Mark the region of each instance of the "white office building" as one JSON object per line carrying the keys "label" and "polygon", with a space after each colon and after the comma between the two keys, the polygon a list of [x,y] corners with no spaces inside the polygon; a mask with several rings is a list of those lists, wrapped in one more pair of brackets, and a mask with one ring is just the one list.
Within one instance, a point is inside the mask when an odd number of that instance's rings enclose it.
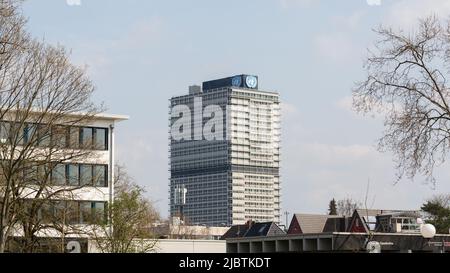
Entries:
{"label": "white office building", "polygon": [[[114,147],[115,127],[118,122],[124,121],[129,118],[124,116],[105,114],[99,114],[89,119],[88,123],[78,124],[69,126],[57,125],[51,127],[52,133],[47,137],[36,142],[40,150],[49,150],[51,145],[57,141],[61,151],[74,151],[83,150],[83,156],[76,156],[71,159],[68,155],[67,160],[53,164],[48,178],[48,194],[67,188],[76,189],[66,198],[52,198],[38,210],[38,220],[43,224],[51,217],[60,220],[62,225],[66,225],[66,235],[50,227],[53,223],[49,223],[49,228],[40,230],[36,235],[41,238],[39,252],[57,252],[55,242],[60,242],[63,235],[66,243],[73,241],[78,242],[82,252],[88,252],[89,227],[93,225],[93,215],[103,217],[94,221],[107,221],[106,207],[112,202],[114,196],[113,179],[114,175],[115,151]],[[40,124],[32,123],[23,123],[23,144],[27,145],[27,139],[39,137]],[[8,132],[11,126],[15,126],[16,122],[5,120],[0,122],[0,137],[5,144],[9,136]],[[23,230],[21,226],[15,230],[14,236],[16,240],[20,240]],[[49,165],[41,166],[36,164],[31,168],[37,168],[31,175],[35,175],[41,172],[41,167],[45,168]],[[24,191],[25,198],[31,198],[37,193]],[[76,120],[76,115],[67,118]]]}
{"label": "white office building", "polygon": [[199,123],[195,116],[192,120],[190,138],[177,140],[172,137],[170,141],[170,216],[180,216],[189,224],[213,226],[229,226],[244,223],[249,220],[260,222],[273,221],[279,223],[281,206],[280,165],[280,99],[278,93],[258,90],[258,77],[246,75],[241,75],[222,79],[205,82],[202,87],[192,86],[188,95],[175,97],[170,100],[171,117],[170,122],[173,137],[173,128],[179,117],[173,110],[175,106],[186,105],[194,113],[199,111],[196,106],[201,98],[202,110],[206,112],[218,105],[223,111],[223,139],[207,140],[207,134],[199,140],[197,127],[207,127],[209,119],[212,115],[205,113]]}

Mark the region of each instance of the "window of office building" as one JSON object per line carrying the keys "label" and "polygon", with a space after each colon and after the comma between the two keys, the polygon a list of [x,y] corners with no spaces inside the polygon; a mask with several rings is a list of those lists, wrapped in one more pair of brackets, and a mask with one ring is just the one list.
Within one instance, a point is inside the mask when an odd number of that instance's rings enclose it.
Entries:
{"label": "window of office building", "polygon": [[55,216],[54,213],[54,208],[52,203],[47,202],[42,204],[41,208],[38,212],[38,218],[43,224],[47,224],[52,222],[53,221]]}
{"label": "window of office building", "polygon": [[4,144],[8,142],[10,135],[10,123],[8,122],[0,122],[0,142]]}
{"label": "window of office building", "polygon": [[55,166],[52,171],[52,184],[57,185],[66,185],[67,181],[66,180],[66,166],[63,164],[59,164]]}
{"label": "window of office building", "polygon": [[45,224],[64,223],[72,225],[83,224],[102,224],[106,223],[107,219],[106,211],[107,203],[105,202],[72,201],[51,201],[43,203],[41,208],[38,213],[39,220]]}
{"label": "window of office building", "polygon": [[[57,185],[61,186],[65,185],[76,186],[85,186],[106,187],[108,186],[107,173],[108,167],[105,165],[74,164],[59,164],[53,167],[51,177],[51,182],[53,185]],[[45,168],[44,166],[40,166],[40,168]],[[44,174],[45,172],[43,169],[42,171]]]}
{"label": "window of office building", "polygon": [[83,224],[103,224],[105,223],[107,218],[106,215],[106,203],[102,202],[81,202],[80,205],[80,223]]}
{"label": "window of office building", "polygon": [[93,145],[93,128],[82,128],[81,131],[81,140],[80,138],[81,147],[84,149],[92,149]]}
{"label": "window of office building", "polygon": [[9,133],[11,141],[12,142],[17,145],[23,145],[24,143],[25,124],[14,123],[10,123],[9,128],[10,132]]}
{"label": "window of office building", "polygon": [[28,144],[31,143],[32,145],[37,142],[36,141],[37,133],[36,134],[37,129],[37,125],[35,124],[27,124],[24,126],[23,133],[23,142],[24,144]]}
{"label": "window of office building", "polygon": [[46,125],[39,125],[37,126],[37,130],[38,146],[41,147],[49,147],[51,144],[51,129]]}
{"label": "window of office building", "polygon": [[54,201],[52,202],[51,202],[49,207],[50,211],[48,213],[51,220],[62,219],[60,220],[65,219],[66,215],[67,215],[66,210],[66,202],[64,201]]}
{"label": "window of office building", "polygon": [[94,149],[99,150],[107,150],[107,137],[108,131],[107,129],[103,129],[97,128],[95,129],[94,130]]}
{"label": "window of office building", "polygon": [[66,148],[67,142],[67,128],[63,126],[54,126],[52,130],[52,145],[56,146],[54,147]]}
{"label": "window of office building", "polygon": [[102,224],[106,222],[106,203],[104,202],[93,202],[93,219],[92,223],[98,224]]}
{"label": "window of office building", "polygon": [[48,164],[38,164],[37,169],[37,176],[39,181],[41,181],[41,183],[45,183],[47,185],[51,184],[51,169]]}
{"label": "window of office building", "polygon": [[92,165],[80,165],[80,182],[81,186],[89,185],[93,185],[93,179],[92,175],[93,169]]}
{"label": "window of office building", "polygon": [[97,165],[93,167],[93,172],[94,186],[99,187],[105,187],[108,185],[107,176],[107,166],[101,165]]}
{"label": "window of office building", "polygon": [[90,202],[81,202],[80,205],[80,223],[82,224],[86,224],[91,223],[92,219],[92,203]]}
{"label": "window of office building", "polygon": [[69,147],[73,149],[78,149],[80,145],[80,128],[78,127],[70,127],[69,130]]}
{"label": "window of office building", "polygon": [[74,164],[71,164],[66,166],[67,168],[67,174],[70,187],[71,186],[79,186],[79,166]]}
{"label": "window of office building", "polygon": [[80,217],[79,202],[73,201],[69,201],[67,202],[66,203],[66,207],[65,212],[64,219],[66,219],[66,223],[72,225],[81,223],[80,222]]}
{"label": "window of office building", "polygon": [[27,163],[25,168],[24,169],[24,176],[23,178],[25,183],[35,184],[39,184],[41,185],[46,182],[45,179],[45,171],[44,166],[43,166],[36,162],[33,163],[29,162],[31,163]]}
{"label": "window of office building", "polygon": [[100,150],[108,150],[108,129],[104,128],[79,127],[75,126],[70,127],[61,125],[57,125],[53,126],[45,124],[21,124],[4,121],[0,121],[0,143],[6,143],[9,141],[15,141],[17,145],[31,144],[40,147],[48,147],[53,146],[59,148],[83,149]]}

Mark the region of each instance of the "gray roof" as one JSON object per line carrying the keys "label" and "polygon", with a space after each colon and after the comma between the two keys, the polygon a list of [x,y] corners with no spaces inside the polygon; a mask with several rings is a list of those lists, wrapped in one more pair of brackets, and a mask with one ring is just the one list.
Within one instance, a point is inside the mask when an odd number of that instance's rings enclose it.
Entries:
{"label": "gray roof", "polygon": [[295,216],[298,222],[303,233],[305,234],[322,233],[324,229],[326,223],[328,219],[337,218],[342,218],[341,216],[327,215],[322,215],[302,214],[295,214]]}
{"label": "gray roof", "polygon": [[278,227],[278,225],[273,222],[268,222],[264,223],[256,223],[252,225],[250,229],[245,233],[244,237],[252,237],[271,236],[284,235],[285,233],[282,229]]}

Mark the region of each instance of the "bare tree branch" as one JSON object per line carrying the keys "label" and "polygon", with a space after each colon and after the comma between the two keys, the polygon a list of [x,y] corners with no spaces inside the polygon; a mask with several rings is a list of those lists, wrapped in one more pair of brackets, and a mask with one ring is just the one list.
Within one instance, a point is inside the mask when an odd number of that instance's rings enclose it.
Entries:
{"label": "bare tree branch", "polygon": [[[21,227],[25,243],[23,251],[32,253],[37,234],[48,228],[48,224],[40,219],[39,214],[45,205],[56,200],[70,201],[76,199],[79,192],[92,185],[53,185],[51,177],[57,166],[74,162],[81,162],[86,159],[95,157],[95,148],[93,143],[78,143],[76,147],[71,144],[70,130],[89,124],[96,115],[104,109],[100,106],[96,106],[91,100],[94,87],[84,70],[71,64],[68,54],[62,46],[50,46],[31,38],[25,30],[26,21],[20,12],[21,0],[0,0],[0,209],[0,253],[5,251],[6,244]],[[68,228],[66,223],[62,220],[62,229],[57,221],[62,219],[54,219],[52,228],[62,230]]]}
{"label": "bare tree branch", "polygon": [[358,83],[353,93],[355,110],[364,114],[375,111],[383,112],[385,116],[385,129],[383,137],[379,140],[379,151],[393,151],[396,160],[399,180],[405,176],[412,179],[419,174],[425,175],[430,182],[435,183],[433,172],[436,166],[443,163],[450,147],[450,125],[449,90],[446,78],[449,66],[450,38],[450,27],[443,27],[441,22],[435,15],[419,21],[417,31],[407,34],[387,28],[381,27],[375,31],[380,37],[376,44],[376,49],[367,60],[365,66],[369,75],[365,81]]}

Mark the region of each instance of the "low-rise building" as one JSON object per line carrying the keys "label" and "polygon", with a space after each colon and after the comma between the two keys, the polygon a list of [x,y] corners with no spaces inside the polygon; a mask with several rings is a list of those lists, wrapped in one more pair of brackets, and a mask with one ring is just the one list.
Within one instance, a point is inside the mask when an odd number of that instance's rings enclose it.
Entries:
{"label": "low-rise building", "polygon": [[194,240],[220,240],[223,235],[229,230],[229,227],[211,227],[203,225],[204,226],[187,225],[177,217],[173,217],[170,221],[161,223],[157,223],[150,227],[151,232],[156,238],[163,239],[171,239]]}
{"label": "low-rise building", "polygon": [[230,228],[221,238],[221,240],[225,240],[233,238],[237,238],[266,237],[277,236],[286,234],[275,222],[257,223],[252,221],[248,221],[245,225],[237,225]]}
{"label": "low-rise building", "polygon": [[[262,253],[285,252],[406,252],[443,252],[450,251],[450,235],[437,235],[432,239],[423,238],[420,232],[422,222],[420,211],[370,210],[355,210],[351,217],[323,215],[295,214],[289,227],[287,234],[272,232],[255,233],[247,232],[252,229],[241,226],[234,226],[223,236],[227,241],[227,253]],[[281,230],[267,224],[253,224],[253,226],[271,226],[268,230]]]}

